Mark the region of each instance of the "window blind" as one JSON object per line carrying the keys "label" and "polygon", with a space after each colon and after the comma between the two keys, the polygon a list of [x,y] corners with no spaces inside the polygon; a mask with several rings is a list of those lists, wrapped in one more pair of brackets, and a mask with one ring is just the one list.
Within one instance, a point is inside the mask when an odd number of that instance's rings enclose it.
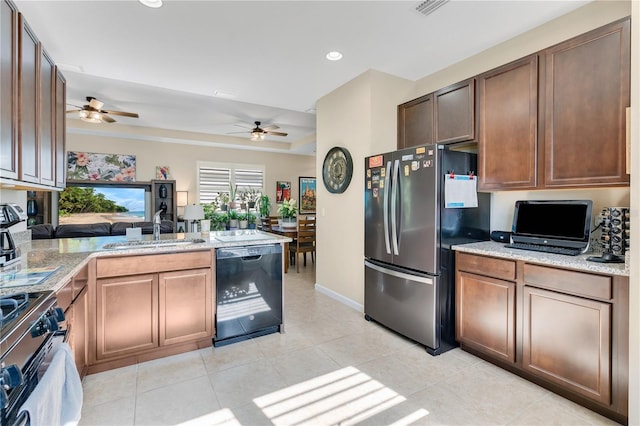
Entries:
{"label": "window blind", "polygon": [[229,193],[230,186],[237,187],[236,200],[241,192],[246,191],[252,188],[258,191],[262,192],[264,185],[264,167],[236,166],[224,166],[200,163],[198,167],[198,177],[199,203],[211,203],[219,194],[224,192]]}

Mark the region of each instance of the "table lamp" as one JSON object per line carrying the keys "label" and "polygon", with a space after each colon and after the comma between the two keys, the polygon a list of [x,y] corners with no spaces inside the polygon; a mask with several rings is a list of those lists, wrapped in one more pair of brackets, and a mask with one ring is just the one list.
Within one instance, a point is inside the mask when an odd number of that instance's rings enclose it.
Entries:
{"label": "table lamp", "polygon": [[199,220],[204,219],[204,211],[202,205],[191,204],[184,207],[184,217],[185,221],[192,223],[191,224],[189,232],[198,232],[198,226]]}

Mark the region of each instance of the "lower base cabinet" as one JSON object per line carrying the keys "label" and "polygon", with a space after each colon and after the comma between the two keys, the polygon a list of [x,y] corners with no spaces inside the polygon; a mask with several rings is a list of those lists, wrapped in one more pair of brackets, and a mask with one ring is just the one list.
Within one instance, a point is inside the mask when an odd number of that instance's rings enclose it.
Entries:
{"label": "lower base cabinet", "polygon": [[604,415],[624,424],[628,417],[628,345],[629,327],[628,296],[629,278],[622,276],[591,273],[514,260],[460,252],[456,252],[456,337],[462,348]]}
{"label": "lower base cabinet", "polygon": [[94,298],[96,307],[93,322],[95,329],[95,344],[91,349],[90,362],[97,363],[140,356],[152,359],[155,351],[209,339],[213,336],[213,308],[215,304],[213,276],[213,251],[202,251],[153,255],[98,258],[96,264],[96,281]]}
{"label": "lower base cabinet", "polygon": [[611,401],[611,304],[526,286],[524,286],[523,368],[530,372],[574,391],[586,397],[608,405]]}

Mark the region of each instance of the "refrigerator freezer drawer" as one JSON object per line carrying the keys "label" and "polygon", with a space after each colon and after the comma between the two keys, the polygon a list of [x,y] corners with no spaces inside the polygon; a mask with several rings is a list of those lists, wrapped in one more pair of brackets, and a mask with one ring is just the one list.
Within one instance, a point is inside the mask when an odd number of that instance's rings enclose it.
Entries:
{"label": "refrigerator freezer drawer", "polygon": [[365,260],[365,300],[364,309],[367,316],[397,332],[432,349],[437,349],[439,345],[439,338],[436,327],[436,286],[438,277],[432,276],[417,275],[412,272],[386,268],[382,265]]}

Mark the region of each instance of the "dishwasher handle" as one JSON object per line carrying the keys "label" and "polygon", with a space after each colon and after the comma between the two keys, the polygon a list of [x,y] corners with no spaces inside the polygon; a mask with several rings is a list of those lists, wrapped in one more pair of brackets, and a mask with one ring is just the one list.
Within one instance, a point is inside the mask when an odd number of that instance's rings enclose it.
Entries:
{"label": "dishwasher handle", "polygon": [[257,261],[261,260],[263,256],[261,255],[254,255],[252,256],[245,256],[241,257],[242,261],[245,262]]}

